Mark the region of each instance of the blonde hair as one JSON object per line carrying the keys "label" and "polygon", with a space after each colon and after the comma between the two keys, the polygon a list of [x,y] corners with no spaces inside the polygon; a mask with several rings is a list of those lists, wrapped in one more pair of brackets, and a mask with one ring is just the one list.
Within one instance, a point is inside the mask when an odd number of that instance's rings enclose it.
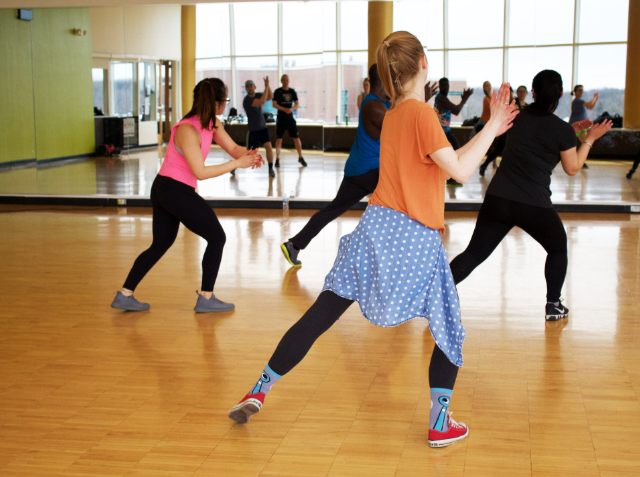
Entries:
{"label": "blonde hair", "polygon": [[424,51],[420,42],[415,36],[408,32],[404,31],[398,31],[389,35],[381,44],[378,48],[376,53],[379,75],[386,93],[391,100],[392,107],[394,106],[398,98],[404,94],[403,86],[414,77],[418,74],[420,67],[419,62],[424,55]]}

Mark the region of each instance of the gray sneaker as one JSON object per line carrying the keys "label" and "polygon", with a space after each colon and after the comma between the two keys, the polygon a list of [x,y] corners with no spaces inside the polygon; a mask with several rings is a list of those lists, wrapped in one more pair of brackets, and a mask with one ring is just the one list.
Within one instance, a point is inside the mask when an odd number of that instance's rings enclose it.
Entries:
{"label": "gray sneaker", "polygon": [[142,303],[135,299],[133,295],[128,297],[124,295],[119,291],[118,291],[111,305],[112,308],[124,310],[129,311],[147,311],[151,306],[147,303]]}
{"label": "gray sneaker", "polygon": [[213,294],[210,299],[207,299],[196,291],[198,295],[197,303],[194,309],[197,313],[220,312],[231,311],[235,309],[235,305],[230,303],[226,303],[216,298]]}
{"label": "gray sneaker", "polygon": [[293,245],[290,240],[286,242],[280,245],[280,247],[285,257],[289,263],[293,266],[300,266],[303,264],[297,258],[299,251]]}

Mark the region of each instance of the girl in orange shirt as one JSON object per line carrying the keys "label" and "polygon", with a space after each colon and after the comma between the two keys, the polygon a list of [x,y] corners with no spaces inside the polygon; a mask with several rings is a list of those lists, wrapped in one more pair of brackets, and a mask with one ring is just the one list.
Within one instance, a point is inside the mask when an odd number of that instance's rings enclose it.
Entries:
{"label": "girl in orange shirt", "polygon": [[468,427],[452,420],[448,409],[459,366],[463,364],[461,349],[466,333],[461,323],[458,297],[440,235],[444,228],[444,186],[448,176],[462,182],[467,181],[485,154],[495,136],[506,131],[515,116],[515,103],[509,103],[509,86],[503,84],[498,95],[494,93],[491,103],[491,118],[481,133],[455,152],[447,140],[434,110],[425,103],[424,87],[427,77],[428,63],[420,42],[411,33],[400,31],[388,36],[377,50],[377,62],[381,80],[393,106],[385,115],[381,133],[380,180],[367,208],[354,232],[341,238],[339,253],[333,267],[326,278],[322,293],[300,320],[289,329],[280,342],[258,381],[243,400],[229,411],[229,418],[243,424],[262,408],[266,394],[277,381],[301,361],[317,339],[334,324],[353,302],[357,301],[365,317],[376,326],[393,327],[417,317],[425,318],[436,343],[429,368],[432,405],[430,417],[429,446],[442,448],[468,436]]}

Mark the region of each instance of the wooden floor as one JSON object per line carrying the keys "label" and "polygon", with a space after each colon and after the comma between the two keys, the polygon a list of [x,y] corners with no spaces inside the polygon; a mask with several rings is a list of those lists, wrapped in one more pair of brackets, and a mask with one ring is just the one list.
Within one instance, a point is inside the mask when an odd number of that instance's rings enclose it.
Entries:
{"label": "wooden floor", "polygon": [[[355,306],[315,344],[306,359],[271,390],[262,411],[246,426],[229,421],[226,411],[250,390],[282,335],[314,301],[335,258],[339,237],[354,229],[360,214],[353,211],[328,226],[300,257],[304,264],[300,270],[289,269],[277,246],[302,227],[311,212],[292,212],[288,219],[279,211],[222,210],[219,215],[228,236],[216,293],[222,300],[235,302],[237,311],[220,314],[194,314],[204,242],[182,227],[175,245],[139,286],[135,296],[152,304],[150,312],[124,313],[108,307],[137,254],[150,244],[151,224],[149,209],[51,209],[2,206],[0,218],[0,476],[429,476],[640,476],[640,216],[563,214],[569,240],[569,271],[563,294],[572,313],[568,320],[545,324],[544,250],[522,232],[514,230],[492,256],[458,287],[468,336],[463,349],[465,366],[461,369],[452,400],[453,417],[470,425],[470,438],[445,449],[429,449],[427,442],[430,399],[427,372],[433,341],[424,320],[417,319],[392,330],[369,325]],[[447,214],[446,246],[452,258],[466,246],[474,227],[474,213]]]}

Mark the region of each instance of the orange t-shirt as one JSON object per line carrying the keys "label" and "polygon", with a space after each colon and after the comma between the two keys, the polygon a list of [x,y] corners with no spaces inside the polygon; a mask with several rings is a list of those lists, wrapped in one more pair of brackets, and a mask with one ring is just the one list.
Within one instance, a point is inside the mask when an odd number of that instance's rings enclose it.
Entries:
{"label": "orange t-shirt", "polygon": [[434,152],[451,146],[445,135],[436,113],[428,104],[413,99],[407,100],[387,111],[383,123],[380,140],[380,169],[378,185],[370,199],[369,204],[390,208],[405,214],[430,228],[444,232],[444,204],[446,173],[428,156]]}
{"label": "orange t-shirt", "polygon": [[485,123],[489,121],[491,114],[490,105],[491,107],[491,102],[490,98],[485,95],[483,99],[483,109],[482,113],[481,118]]}

